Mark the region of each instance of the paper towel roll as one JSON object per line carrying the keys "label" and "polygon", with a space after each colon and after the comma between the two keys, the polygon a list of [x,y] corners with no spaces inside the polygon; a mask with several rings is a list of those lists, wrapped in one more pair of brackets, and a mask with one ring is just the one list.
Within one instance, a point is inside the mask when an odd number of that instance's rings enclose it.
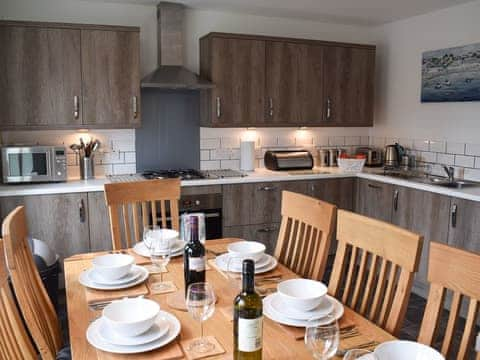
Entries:
{"label": "paper towel roll", "polygon": [[240,170],[245,171],[254,171],[255,167],[255,142],[253,141],[242,141],[240,144]]}

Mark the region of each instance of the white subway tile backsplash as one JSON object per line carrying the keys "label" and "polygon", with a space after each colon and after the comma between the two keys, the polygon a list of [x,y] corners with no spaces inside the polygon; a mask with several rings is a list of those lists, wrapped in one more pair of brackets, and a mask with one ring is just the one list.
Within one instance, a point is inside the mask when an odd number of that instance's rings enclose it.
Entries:
{"label": "white subway tile backsplash", "polygon": [[239,160],[221,160],[220,163],[220,168],[223,169],[229,169],[238,170],[240,166],[240,164]]}
{"label": "white subway tile backsplash", "polygon": [[475,157],[475,168],[480,168],[480,157]]}
{"label": "white subway tile backsplash", "polygon": [[346,136],[345,139],[345,145],[350,146],[356,146],[361,145],[361,140],[359,136]]}
{"label": "white subway tile backsplash", "polygon": [[136,164],[113,164],[113,174],[115,175],[132,174],[136,173]]}
{"label": "white subway tile backsplash", "polygon": [[399,139],[394,137],[386,137],[385,140],[385,145],[396,144],[394,143],[399,143]]}
{"label": "white subway tile backsplash", "polygon": [[125,163],[136,163],[136,152],[125,152],[124,155],[124,159]]}
{"label": "white subway tile backsplash", "polygon": [[271,147],[278,146],[278,137],[274,135],[264,135],[266,136],[262,136],[259,140],[260,146],[265,147]]}
{"label": "white subway tile backsplash", "polygon": [[369,137],[370,136],[361,136],[360,139],[360,145],[364,146],[368,146],[370,142]]}
{"label": "white subway tile backsplash", "polygon": [[[114,175],[113,169],[113,165],[109,164],[105,164],[107,165],[95,165],[95,176],[97,177],[101,177],[105,176]],[[125,173],[120,173],[120,172],[115,175],[128,174],[131,172]]]}
{"label": "white subway tile backsplash", "polygon": [[345,136],[332,136],[330,137],[329,138],[329,145],[332,146],[344,146],[345,144]]}
{"label": "white subway tile backsplash", "polygon": [[200,149],[216,149],[220,147],[220,138],[207,138],[203,139],[200,139]]}
{"label": "white subway tile backsplash", "polygon": [[385,142],[385,138],[383,137],[371,137],[370,140],[370,144],[375,147],[380,148],[384,148],[386,144]]}
{"label": "white subway tile backsplash", "polygon": [[400,138],[398,139],[399,144],[403,146],[404,148],[409,149],[413,149],[413,140],[411,139],[404,138]]}
{"label": "white subway tile backsplash", "polygon": [[200,150],[200,160],[203,161],[210,160],[210,150]]}
{"label": "white subway tile backsplash", "polygon": [[238,137],[222,137],[220,140],[222,149],[223,148],[238,148],[240,145],[240,138]]}
{"label": "white subway tile backsplash", "polygon": [[422,151],[417,153],[417,159],[421,161],[431,163],[435,163],[437,159],[436,154],[437,153],[425,151]]}
{"label": "white subway tile backsplash", "polygon": [[231,149],[231,154],[230,159],[234,160],[237,159],[237,160],[240,159],[240,149],[236,148],[237,149]]}
{"label": "white subway tile backsplash", "polygon": [[296,139],[294,135],[292,134],[290,135],[282,135],[278,136],[278,141],[277,145],[282,147],[295,146],[296,144]]}
{"label": "white subway tile backsplash", "polygon": [[465,153],[467,155],[471,155],[480,156],[480,144],[468,144],[468,143],[466,144]]}
{"label": "white subway tile backsplash", "polygon": [[212,150],[210,152],[210,159],[213,160],[229,160],[231,157],[231,149],[227,149],[219,148],[218,149]]}
{"label": "white subway tile backsplash", "polygon": [[413,141],[413,149],[415,150],[424,151],[428,151],[429,149],[429,141],[427,140],[418,140],[418,139]]}
{"label": "white subway tile backsplash", "polygon": [[452,154],[446,154],[438,153],[436,162],[440,164],[447,165],[454,165],[455,163],[455,156]]}
{"label": "white subway tile backsplash", "polygon": [[315,134],[313,140],[314,145],[317,146],[328,146],[329,144],[329,137],[325,135]]}
{"label": "white subway tile backsplash", "polygon": [[473,168],[474,166],[474,160],[475,158],[471,156],[457,155],[455,155],[455,165],[458,166]]}
{"label": "white subway tile backsplash", "polygon": [[446,145],[446,152],[452,154],[461,154],[461,155],[465,154],[465,145],[464,143],[452,142],[447,142]]}
{"label": "white subway tile backsplash", "polygon": [[211,161],[201,161],[200,168],[201,166],[201,170],[211,170],[220,169],[220,161],[218,160],[213,160],[215,161],[209,160]]}
{"label": "white subway tile backsplash", "polygon": [[77,154],[73,153],[67,153],[67,166],[74,166],[78,165]]}
{"label": "white subway tile backsplash", "polygon": [[[99,152],[99,153],[95,155],[95,163],[98,164],[120,164],[125,163],[125,154],[124,152],[120,152],[116,151],[118,152]],[[131,162],[135,162],[135,159],[134,161]]]}
{"label": "white subway tile backsplash", "polygon": [[465,168],[464,173],[464,178],[468,180],[480,180],[480,169],[477,169]]}
{"label": "white subway tile backsplash", "polygon": [[431,140],[430,142],[429,140],[429,150],[433,152],[437,152],[442,153],[446,151],[446,143],[443,141],[435,141]]}

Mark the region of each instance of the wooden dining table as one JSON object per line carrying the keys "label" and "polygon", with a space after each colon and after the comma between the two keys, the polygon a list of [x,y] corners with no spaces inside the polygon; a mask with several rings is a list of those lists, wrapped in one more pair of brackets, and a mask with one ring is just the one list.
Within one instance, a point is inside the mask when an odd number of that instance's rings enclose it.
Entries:
{"label": "wooden dining table", "polygon": [[[70,343],[73,359],[99,359],[103,360],[124,359],[160,359],[167,360],[187,357],[178,344],[182,341],[198,337],[200,333],[200,327],[198,322],[193,320],[187,311],[174,309],[167,304],[168,294],[153,295],[149,293],[145,297],[158,301],[162,309],[176,316],[181,324],[181,332],[178,338],[170,345],[147,353],[127,355],[121,355],[108,353],[98,350],[89,344],[86,337],[86,332],[90,323],[101,315],[101,310],[92,310],[88,305],[86,295],[87,289],[78,282],[81,272],[91,267],[91,260],[100,253],[89,253],[76,255],[66,259],[64,265]],[[223,354],[210,357],[208,359],[233,359],[233,323],[231,313],[233,300],[238,290],[226,276],[209,261],[210,266],[206,274],[206,279],[213,287],[217,296],[216,310],[212,317],[204,322],[204,334],[214,336],[225,350]],[[264,317],[263,344],[263,359],[311,359],[312,355],[308,351],[302,338],[303,329],[287,327]],[[341,328],[345,326],[355,327],[359,335],[340,340],[340,348],[351,348],[369,341],[375,341],[379,343],[395,339],[394,337],[351,309],[345,306],[345,312],[339,323]],[[163,274],[164,281],[172,281],[178,289],[182,291],[184,285],[182,256],[171,259],[167,268],[168,272]],[[239,239],[220,239],[206,241],[207,252],[211,258],[216,254],[225,252],[228,244]],[[280,264],[271,273],[280,276],[284,279],[293,278],[298,276]],[[149,259],[136,256],[137,264],[147,264]],[[277,286],[272,281],[272,287]]]}

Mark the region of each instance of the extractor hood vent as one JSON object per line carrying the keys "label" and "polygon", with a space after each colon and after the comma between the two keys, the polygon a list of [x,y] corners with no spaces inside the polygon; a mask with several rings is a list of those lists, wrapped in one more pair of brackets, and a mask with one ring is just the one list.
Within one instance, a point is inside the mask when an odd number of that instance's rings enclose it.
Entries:
{"label": "extractor hood vent", "polygon": [[210,81],[201,78],[196,74],[183,66],[184,52],[184,5],[176,3],[160,2],[157,7],[157,25],[158,47],[158,68],[141,80],[141,88],[180,89],[208,89],[214,86]]}

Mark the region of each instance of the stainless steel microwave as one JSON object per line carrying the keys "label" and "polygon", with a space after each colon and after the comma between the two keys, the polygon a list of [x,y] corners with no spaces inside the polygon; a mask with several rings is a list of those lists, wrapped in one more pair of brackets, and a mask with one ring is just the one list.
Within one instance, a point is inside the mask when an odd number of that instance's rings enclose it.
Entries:
{"label": "stainless steel microwave", "polygon": [[65,147],[51,146],[7,146],[1,148],[2,174],[4,183],[22,183],[45,182],[61,182],[67,180],[67,168],[66,151]]}

